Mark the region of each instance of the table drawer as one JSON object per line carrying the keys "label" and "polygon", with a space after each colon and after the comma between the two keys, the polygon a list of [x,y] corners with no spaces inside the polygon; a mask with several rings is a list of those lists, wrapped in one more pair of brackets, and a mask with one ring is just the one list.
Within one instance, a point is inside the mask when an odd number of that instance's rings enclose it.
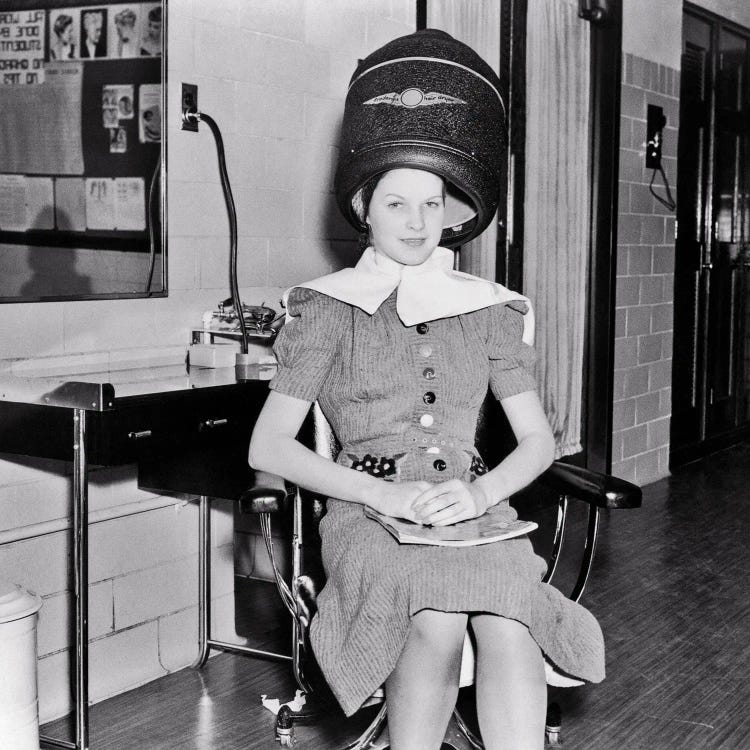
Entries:
{"label": "table drawer", "polygon": [[91,463],[110,464],[130,463],[162,454],[173,454],[189,448],[231,445],[241,442],[247,443],[255,421],[265,398],[265,391],[258,393],[236,387],[224,393],[202,393],[194,391],[162,399],[157,403],[125,405],[115,411],[92,414],[92,424],[98,422],[91,431],[90,457]]}

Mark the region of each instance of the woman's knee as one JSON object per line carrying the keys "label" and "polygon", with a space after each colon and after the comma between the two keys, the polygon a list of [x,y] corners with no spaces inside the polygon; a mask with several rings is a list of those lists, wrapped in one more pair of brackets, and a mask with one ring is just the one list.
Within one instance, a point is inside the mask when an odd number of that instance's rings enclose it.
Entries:
{"label": "woman's knee", "polygon": [[472,618],[471,622],[474,635],[476,639],[478,652],[485,654],[494,654],[501,657],[531,652],[535,653],[540,651],[527,626],[516,620],[494,615],[479,615]]}
{"label": "woman's knee", "polygon": [[413,639],[423,647],[428,648],[437,656],[445,658],[460,658],[467,626],[468,618],[464,613],[449,613],[432,610],[422,610],[411,617],[410,639]]}

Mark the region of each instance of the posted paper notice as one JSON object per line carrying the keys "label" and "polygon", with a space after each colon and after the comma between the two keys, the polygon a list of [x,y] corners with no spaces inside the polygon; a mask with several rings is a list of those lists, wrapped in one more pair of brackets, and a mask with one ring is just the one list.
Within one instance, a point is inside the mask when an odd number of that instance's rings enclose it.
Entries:
{"label": "posted paper notice", "polygon": [[55,183],[55,216],[57,229],[64,231],[86,231],[86,198],[85,181],[81,178],[56,178]]}
{"label": "posted paper notice", "polygon": [[115,230],[115,199],[114,180],[110,178],[89,178],[85,180],[86,190],[85,194],[86,208],[86,227],[91,230]]}
{"label": "posted paper notice", "polygon": [[4,86],[38,84],[45,80],[44,69],[44,47],[46,14],[44,10],[13,10],[0,13],[0,85]]}
{"label": "posted paper notice", "polygon": [[135,177],[131,178],[115,178],[115,225],[117,230],[125,230],[142,231],[146,229],[145,216],[145,186],[143,178]]}
{"label": "posted paper notice", "polygon": [[5,172],[25,174],[43,174],[82,175],[84,170],[81,125],[83,62],[72,61],[47,64],[45,82],[34,86],[0,86],[0,164]]}
{"label": "posted paper notice", "polygon": [[26,178],[22,175],[6,175],[0,174],[0,229],[4,231],[24,231],[29,228],[26,209]]}

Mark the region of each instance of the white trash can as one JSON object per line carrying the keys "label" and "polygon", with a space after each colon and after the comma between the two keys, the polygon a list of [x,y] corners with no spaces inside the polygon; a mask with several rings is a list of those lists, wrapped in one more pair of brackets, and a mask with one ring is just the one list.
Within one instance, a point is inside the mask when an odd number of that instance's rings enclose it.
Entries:
{"label": "white trash can", "polygon": [[38,612],[42,605],[41,597],[9,582],[0,581],[0,747],[16,750],[39,750],[37,670],[37,626]]}

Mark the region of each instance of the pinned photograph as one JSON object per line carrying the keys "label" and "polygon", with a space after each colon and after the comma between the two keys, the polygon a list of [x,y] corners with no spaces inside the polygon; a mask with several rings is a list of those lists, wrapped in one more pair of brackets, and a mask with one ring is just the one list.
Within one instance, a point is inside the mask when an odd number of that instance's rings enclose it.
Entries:
{"label": "pinned photograph", "polygon": [[118,99],[118,112],[120,119],[132,119],[134,115],[134,110],[132,88],[131,86],[131,91],[127,93],[123,93]]}
{"label": "pinned photograph", "polygon": [[142,28],[140,48],[140,56],[158,56],[162,54],[162,7],[161,3],[154,3],[141,5],[142,13]]}
{"label": "pinned photograph", "polygon": [[141,143],[159,143],[161,139],[161,84],[144,84],[139,87],[139,139]]}
{"label": "pinned photograph", "polygon": [[131,83],[126,85],[119,85],[111,87],[116,91],[116,104],[120,119],[132,119],[134,116],[134,87]]}
{"label": "pinned photograph", "polygon": [[103,106],[102,111],[102,123],[104,128],[116,128],[119,124],[118,111],[116,107],[109,107]]}
{"label": "pinned photograph", "polygon": [[102,104],[104,115],[104,127],[113,127],[117,126],[119,120],[133,119],[135,115],[134,110],[134,86],[131,84],[108,84],[103,87],[102,92]]}
{"label": "pinned photograph", "polygon": [[67,60],[79,58],[79,46],[80,10],[66,8],[61,10],[51,10],[49,18],[49,60]]}
{"label": "pinned photograph", "polygon": [[107,25],[107,8],[89,8],[81,10],[80,35],[81,40],[80,47],[80,58],[84,59],[103,58],[107,57],[107,36],[105,32]]}
{"label": "pinned photograph", "polygon": [[110,58],[127,58],[138,57],[140,53],[141,4],[133,4],[109,6],[110,23],[108,45]]}
{"label": "pinned photograph", "polygon": [[110,107],[117,108],[117,86],[111,85],[104,85],[102,92],[102,107]]}
{"label": "pinned photograph", "polygon": [[127,134],[125,128],[121,127],[117,127],[110,129],[110,153],[127,153]]}

